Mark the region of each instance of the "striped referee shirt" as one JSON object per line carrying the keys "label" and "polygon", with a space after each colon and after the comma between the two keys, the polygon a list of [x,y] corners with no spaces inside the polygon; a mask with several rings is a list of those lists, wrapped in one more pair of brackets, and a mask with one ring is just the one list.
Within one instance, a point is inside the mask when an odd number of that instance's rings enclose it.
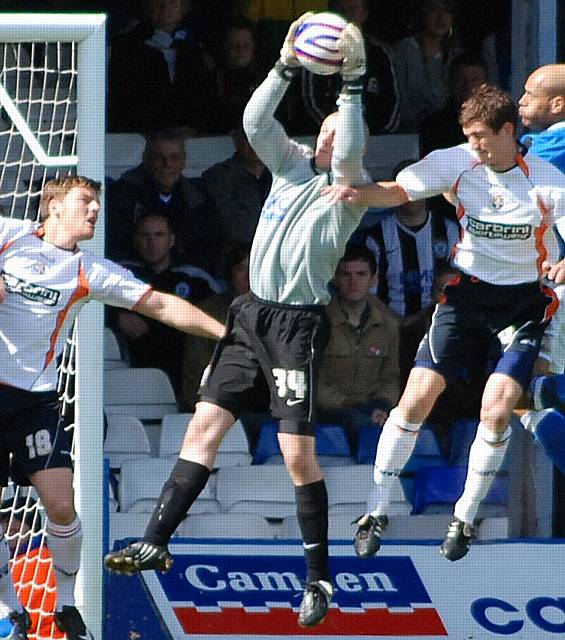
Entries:
{"label": "striped referee shirt", "polygon": [[428,212],[427,221],[420,227],[409,227],[402,224],[396,215],[392,214],[371,228],[366,239],[366,245],[375,255],[378,266],[378,276],[377,295],[397,313],[402,316],[410,315],[433,304],[433,284],[435,273],[435,261],[439,259],[447,260],[459,237],[459,227],[456,222]]}

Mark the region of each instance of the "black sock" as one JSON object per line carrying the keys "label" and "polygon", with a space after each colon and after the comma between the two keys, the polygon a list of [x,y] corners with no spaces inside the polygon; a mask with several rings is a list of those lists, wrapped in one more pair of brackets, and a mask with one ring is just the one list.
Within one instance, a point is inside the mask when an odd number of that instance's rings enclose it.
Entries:
{"label": "black sock", "polygon": [[307,567],[307,581],[324,580],[331,581],[328,564],[328,499],[324,479],[316,482],[301,486],[295,486],[295,491],[298,523],[300,528],[304,545],[306,545],[304,550]]}
{"label": "black sock", "polygon": [[167,545],[173,533],[185,517],[189,509],[204,488],[210,475],[210,470],[201,464],[179,458],[172,470],[169,478],[163,487],[158,502],[147,525],[143,540],[160,546]]}

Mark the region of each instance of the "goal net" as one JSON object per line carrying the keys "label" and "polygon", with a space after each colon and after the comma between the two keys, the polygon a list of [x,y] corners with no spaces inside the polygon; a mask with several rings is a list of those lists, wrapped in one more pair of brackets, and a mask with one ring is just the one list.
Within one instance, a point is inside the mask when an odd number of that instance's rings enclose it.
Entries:
{"label": "goal net", "polygon": [[[0,216],[37,219],[40,193],[47,180],[64,175],[80,174],[102,182],[104,174],[104,126],[105,64],[104,15],[0,14]],[[75,500],[82,522],[84,535],[83,556],[77,591],[77,603],[95,636],[101,638],[102,598],[101,558],[102,553],[102,356],[98,347],[102,340],[102,311],[98,305],[86,305],[73,328],[59,366],[59,392],[65,428],[72,432],[75,467]],[[46,517],[33,489],[11,485],[4,489],[0,511],[0,523],[4,526],[12,555],[12,572],[21,602],[31,614],[33,626],[29,637],[39,640],[64,637],[55,627],[52,616],[55,603],[55,583],[44,529]],[[102,218],[96,236],[88,248],[102,254]]]}

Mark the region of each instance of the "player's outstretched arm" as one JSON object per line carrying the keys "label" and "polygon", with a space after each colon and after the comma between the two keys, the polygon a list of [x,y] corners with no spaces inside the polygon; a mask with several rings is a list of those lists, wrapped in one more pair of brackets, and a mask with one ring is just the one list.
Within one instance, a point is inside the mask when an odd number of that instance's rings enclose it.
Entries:
{"label": "player's outstretched arm", "polygon": [[243,126],[249,142],[255,152],[265,165],[275,174],[283,173],[293,165],[295,155],[297,151],[296,145],[291,143],[282,126],[274,115],[293,77],[301,68],[295,54],[294,41],[297,29],[313,13],[309,12],[303,15],[291,24],[280,53],[280,58],[265,79],[253,93],[245,108],[243,116]]}
{"label": "player's outstretched arm", "polygon": [[397,182],[377,182],[356,187],[352,187],[343,185],[330,185],[322,189],[322,194],[329,198],[330,202],[333,204],[340,202],[347,202],[352,204],[363,205],[367,207],[386,208],[397,206],[405,203],[408,199],[404,190]]}
{"label": "player's outstretched arm", "polygon": [[152,291],[148,297],[136,305],[135,311],[186,333],[208,338],[218,339],[224,336],[225,326],[190,303],[173,295],[160,292]]}
{"label": "player's outstretched arm", "polygon": [[4,280],[0,275],[0,303],[2,303],[4,301],[5,297],[5,285]]}
{"label": "player's outstretched arm", "polygon": [[362,78],[365,73],[366,64],[364,39],[360,29],[352,23],[348,23],[341,33],[337,43],[337,48],[343,59],[340,73],[344,82],[337,102],[338,109],[335,127],[334,144],[331,166],[333,174],[333,182],[338,185],[358,185],[367,181],[363,166],[363,157],[367,143],[364,120],[362,114],[362,99],[363,83]]}

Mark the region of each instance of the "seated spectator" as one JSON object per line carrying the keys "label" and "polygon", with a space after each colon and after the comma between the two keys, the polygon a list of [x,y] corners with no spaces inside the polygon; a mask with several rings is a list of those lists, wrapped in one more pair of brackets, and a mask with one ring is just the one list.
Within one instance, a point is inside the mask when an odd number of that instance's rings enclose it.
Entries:
{"label": "seated spectator", "polygon": [[401,108],[400,117],[402,130],[419,131],[422,120],[443,107],[446,103],[448,91],[447,84],[448,71],[454,57],[460,52],[453,42],[452,33],[455,15],[455,6],[452,0],[424,0],[415,8],[414,29],[413,36],[402,39],[393,46],[401,98]]}
{"label": "seated spectator", "polygon": [[251,243],[253,238],[262,207],[271,187],[272,177],[270,172],[258,157],[249,143],[240,121],[239,126],[230,133],[236,150],[230,158],[211,167],[202,173],[202,184],[214,205],[225,238],[227,242]]}
{"label": "seated spectator", "polygon": [[[146,214],[136,222],[133,234],[133,242],[137,257],[135,262],[122,263],[142,280],[153,285],[156,290],[174,294],[193,303],[199,303],[213,293],[204,279],[188,276],[180,271],[175,271],[173,253],[175,242],[175,235],[168,215],[158,214]],[[178,397],[182,386],[183,348],[184,334],[157,321],[130,311],[120,310],[113,310],[109,313],[110,325],[125,339],[132,366],[137,367],[153,367],[165,370]]]}
{"label": "seated spectator", "polygon": [[[397,315],[400,329],[400,357],[401,387],[405,383],[413,362],[416,350],[427,329],[434,303],[433,288],[436,261],[440,259],[447,260],[453,247],[459,239],[459,224],[429,210],[425,200],[406,203],[394,209],[394,213],[389,215],[366,231],[366,245],[375,255],[379,270],[376,294]],[[397,166],[396,173],[410,163]]]}
{"label": "seated spectator", "polygon": [[141,164],[125,173],[108,188],[106,236],[106,251],[109,257],[116,260],[131,258],[134,254],[131,242],[133,226],[138,219],[147,213],[163,213],[169,216],[176,231],[178,259],[200,267],[214,274],[221,268],[220,234],[213,207],[207,202],[203,191],[193,182],[182,175],[186,162],[184,138],[171,130],[153,134],[147,138]]}
{"label": "seated spectator", "polygon": [[487,82],[487,71],[484,61],[474,54],[462,53],[454,59],[449,70],[448,79],[449,96],[447,102],[443,108],[422,120],[420,135],[420,150],[423,157],[434,149],[451,147],[467,141],[459,123],[459,112],[461,105],[471,94],[474,89]]}
{"label": "seated spectator", "polygon": [[112,43],[109,62],[108,89],[108,129],[113,132],[151,132],[166,128],[181,127],[189,134],[207,129],[209,117],[206,106],[200,99],[203,92],[213,86],[213,58],[205,51],[197,34],[186,18],[192,0],[145,0],[143,18],[132,30],[116,37]]}
{"label": "seated spectator", "polygon": [[384,303],[369,292],[376,279],[376,261],[373,253],[363,246],[349,245],[338,265],[334,279],[336,294],[327,307],[331,330],[329,342],[321,362],[318,398],[318,420],[323,423],[337,423],[345,426],[353,451],[357,447],[360,428],[364,424],[383,425],[390,409],[398,399],[400,390],[398,361],[399,347],[399,336],[397,320]]}
{"label": "seated spectator", "polygon": [[210,109],[214,111],[213,120],[208,127],[208,133],[215,135],[222,135],[227,134],[237,127],[246,104],[253,92],[264,78],[264,74],[257,68],[255,54],[255,36],[253,23],[243,18],[234,18],[227,24],[221,41],[218,59],[218,68],[215,75],[215,90],[214,95],[210,97],[211,104]]}
{"label": "seated spectator", "polygon": [[[205,312],[220,322],[225,322],[227,318],[229,307],[233,299],[249,291],[249,266],[250,244],[235,243],[227,251],[224,269],[224,277],[227,284],[227,290],[208,297],[198,305]],[[184,346],[184,362],[181,406],[182,410],[193,411],[200,382],[205,368],[211,359],[215,345],[215,341],[197,337],[185,335]]]}
{"label": "seated spectator", "polygon": [[[389,47],[367,31],[370,13],[368,0],[331,0],[330,9],[342,14],[346,19],[360,25],[363,31],[366,51],[366,73],[363,79],[364,89],[363,97],[364,107],[364,116],[371,135],[393,133],[398,128],[399,118],[400,96],[393,64],[393,55]],[[321,123],[328,115],[336,110],[336,101],[342,86],[341,74],[326,76],[318,75],[302,69],[293,81],[277,114],[291,135],[314,135],[318,133]]]}

